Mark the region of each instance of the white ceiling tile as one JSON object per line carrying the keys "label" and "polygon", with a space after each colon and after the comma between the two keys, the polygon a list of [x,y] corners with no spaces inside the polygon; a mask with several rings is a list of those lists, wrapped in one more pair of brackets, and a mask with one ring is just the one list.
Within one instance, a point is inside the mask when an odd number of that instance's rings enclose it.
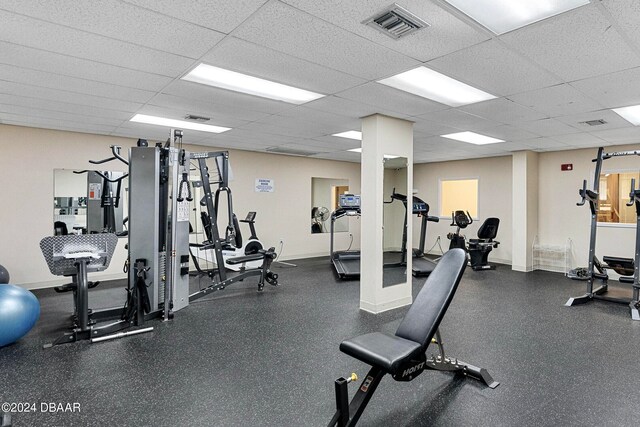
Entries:
{"label": "white ceiling tile", "polygon": [[435,122],[458,129],[465,130],[474,131],[496,126],[500,124],[500,123],[477,116],[454,108],[440,111],[436,111],[414,117],[416,120],[423,119],[428,121]]}
{"label": "white ceiling tile", "polygon": [[366,82],[366,80],[338,71],[250,42],[233,37],[227,37],[209,53],[201,58],[202,62],[220,67],[312,91],[324,94],[331,94]]}
{"label": "white ceiling tile", "polygon": [[535,90],[519,94],[509,96],[510,99],[519,104],[529,107],[546,115],[551,117],[562,116],[597,110],[603,108],[600,104],[589,98],[568,84],[561,84],[554,86]]}
{"label": "white ceiling tile", "polygon": [[100,134],[108,134],[114,130],[117,126],[90,124],[79,121],[63,121],[58,119],[40,118],[29,116],[20,115],[8,113],[0,113],[0,123],[9,124],[39,128],[62,130]]}
{"label": "white ceiling tile", "polygon": [[591,135],[608,142],[618,144],[640,144],[640,127],[634,126],[635,127],[624,128],[605,130],[595,131],[591,132]]}
{"label": "white ceiling tile", "polygon": [[239,109],[254,111],[264,113],[273,114],[290,108],[292,104],[260,97],[208,86],[201,84],[180,80],[176,80],[162,92],[166,94],[223,105],[229,105]]}
{"label": "white ceiling tile", "polygon": [[372,28],[361,23],[363,21],[387,8],[390,4],[389,0],[366,0],[357,2],[340,0],[283,0],[284,2],[351,32],[421,61],[426,61],[483,41],[490,37],[464,22],[438,5],[431,2],[419,0],[404,0],[402,6],[431,25],[399,40],[393,39]]}
{"label": "white ceiling tile", "polygon": [[92,106],[62,102],[58,100],[51,100],[27,97],[20,95],[12,95],[0,93],[0,103],[30,108],[64,112],[73,114],[78,116],[101,117],[114,119],[127,120],[133,116],[133,112],[122,111],[107,109],[95,106]]}
{"label": "white ceiling tile", "polygon": [[180,75],[193,64],[193,60],[186,57],[163,52],[129,43],[46,22],[36,19],[0,10],[0,40],[39,49],[137,70],[174,77]]}
{"label": "white ceiling tile", "polygon": [[64,102],[74,104],[78,104],[116,110],[134,112],[142,106],[142,104],[128,101],[117,100],[90,95],[69,92],[53,89],[44,88],[5,81],[0,80],[0,94],[4,94],[20,96]]}
{"label": "white ceiling tile", "polygon": [[223,38],[224,34],[161,14],[116,0],[102,0],[98,2],[79,2],[75,0],[57,0],[53,2],[46,0],[23,1],[19,0],[4,0],[0,5],[2,9],[46,21],[115,39],[159,50],[193,58],[199,58]]}
{"label": "white ceiling tile", "polygon": [[140,103],[145,103],[156,93],[154,92],[137,89],[67,76],[0,64],[0,80],[47,88],[80,93]]}
{"label": "white ceiling tile", "polygon": [[[632,127],[633,125],[614,112],[608,109],[599,110],[572,115],[558,117],[555,119],[584,132],[592,132],[598,130],[604,130],[625,127]],[[599,120],[602,119],[606,121],[605,125],[591,126],[583,122],[593,120]]]}
{"label": "white ceiling tile", "polygon": [[451,127],[443,124],[439,122],[436,122],[416,117],[414,117],[415,122],[413,128],[415,137],[428,136],[437,136],[452,133],[459,132],[464,129]]}
{"label": "white ceiling tile", "polygon": [[332,149],[335,151],[342,151],[351,149],[361,147],[361,141],[357,140],[350,139],[337,137],[330,135],[320,137],[310,140],[313,144],[323,148]]}
{"label": "white ceiling tile", "polygon": [[635,43],[636,47],[640,48],[640,3],[636,0],[600,0],[601,4],[604,5],[615,20],[620,30]]}
{"label": "white ceiling tile", "polygon": [[640,80],[640,67],[604,75],[572,82],[569,84],[593,99],[596,99],[603,106],[609,108],[614,108],[640,104],[640,89],[638,89],[638,83]]}
{"label": "white ceiling tile", "polygon": [[517,49],[543,67],[556,74],[566,81],[571,81],[639,66],[640,59],[611,24],[592,4],[577,9],[506,34],[500,37],[507,44]]}
{"label": "white ceiling tile", "polygon": [[30,69],[43,71],[73,77],[100,82],[152,91],[156,91],[161,89],[173,80],[169,77],[133,70],[126,68],[78,58],[0,41],[0,63]]}
{"label": "white ceiling tile", "polygon": [[592,135],[588,133],[573,133],[575,134],[558,135],[553,137],[552,139],[561,143],[573,146],[597,146],[603,142],[603,140]]}
{"label": "white ceiling tile", "polygon": [[554,150],[564,149],[568,149],[568,144],[563,143],[554,139],[542,137],[541,138],[537,138],[521,141],[520,142],[523,146],[527,146],[531,149],[535,151]]}
{"label": "white ceiling tile", "polygon": [[501,125],[495,127],[484,129],[478,133],[503,140],[509,142],[517,141],[535,138],[539,136],[534,133],[528,131],[514,126],[508,125]]}
{"label": "white ceiling tile", "polygon": [[245,129],[239,128],[235,128],[227,132],[217,135],[222,138],[248,144],[258,144],[266,146],[280,145],[290,143],[294,143],[302,138],[295,136],[287,136],[263,132],[260,130]]}
{"label": "white ceiling tile", "polygon": [[317,110],[303,106],[297,106],[278,113],[278,116],[284,117],[291,122],[311,122],[314,126],[324,128],[329,133],[338,133],[341,129],[352,130],[358,130],[361,126],[361,120],[358,118],[354,118],[342,115]]}
{"label": "white ceiling tile", "polygon": [[408,69],[419,64],[419,62],[395,51],[372,42],[294,8],[279,2],[270,2],[243,23],[233,34],[236,37],[246,40],[316,63],[356,76],[371,79],[385,77]]}
{"label": "white ceiling tile", "polygon": [[239,129],[268,133],[275,135],[279,135],[298,138],[313,138],[322,136],[327,134],[324,128],[312,126],[312,127],[308,126],[308,123],[300,123],[296,124],[281,116],[270,116],[270,117],[259,122],[252,122],[246,125],[239,127]]}
{"label": "white ceiling tile", "polygon": [[557,119],[549,118],[524,122],[519,122],[514,125],[520,128],[541,136],[548,137],[552,137],[556,135],[560,135],[576,133],[576,128],[562,122]]}
{"label": "white ceiling tile", "polygon": [[95,117],[59,111],[36,108],[12,105],[2,103],[2,98],[0,95],[0,115],[7,114],[23,116],[27,119],[32,119],[36,121],[40,119],[57,120],[64,122],[79,123],[83,123],[89,125],[100,125],[104,127],[118,127],[124,120],[115,118],[101,117]]}
{"label": "white ceiling tile", "polygon": [[269,117],[269,113],[248,110],[240,107],[230,102],[217,102],[214,96],[209,101],[198,99],[167,94],[158,94],[147,104],[151,106],[155,106],[177,110],[181,110],[186,114],[194,114],[212,118],[219,116],[230,117],[234,117],[239,120],[254,121]]}
{"label": "white ceiling tile", "polygon": [[470,47],[433,60],[427,63],[427,66],[470,85],[499,96],[503,96],[549,86],[561,83],[559,79],[519,54],[506,47],[503,43],[494,39]]}
{"label": "white ceiling tile", "polygon": [[469,105],[459,108],[460,110],[495,121],[507,124],[524,121],[529,121],[547,118],[547,115],[526,107],[504,98],[499,98]]}
{"label": "white ceiling tile", "polygon": [[360,102],[353,101],[336,96],[328,96],[311,102],[304,104],[305,107],[316,110],[333,113],[352,118],[357,119],[378,113],[394,117],[409,119],[409,115],[390,110],[389,108],[376,106]]}
{"label": "white ceiling tile", "polygon": [[408,115],[419,115],[434,111],[443,110],[449,108],[445,105],[375,82],[372,82],[337,93],[337,96],[343,98],[377,107],[384,108]]}
{"label": "white ceiling tile", "polygon": [[263,5],[268,0],[236,0],[232,1],[226,0],[123,0],[129,3],[152,10],[189,22],[197,24],[203,27],[213,29],[225,33],[229,33]]}

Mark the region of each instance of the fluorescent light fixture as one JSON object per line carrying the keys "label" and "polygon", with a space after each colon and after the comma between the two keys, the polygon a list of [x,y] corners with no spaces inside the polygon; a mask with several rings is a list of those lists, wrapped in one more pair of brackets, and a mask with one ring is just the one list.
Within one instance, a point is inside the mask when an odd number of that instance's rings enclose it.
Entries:
{"label": "fluorescent light fixture", "polygon": [[[361,148],[357,148],[346,150],[352,152],[360,153],[362,152],[362,148],[360,147]],[[386,159],[394,159],[400,157],[398,156],[388,155],[384,155],[382,156]]]}
{"label": "fluorescent light fixture", "polygon": [[619,108],[611,109],[616,113],[629,122],[636,126],[640,125],[640,105],[634,105],[636,106],[631,106]]}
{"label": "fluorescent light fixture", "polygon": [[215,133],[221,133],[230,130],[231,128],[203,124],[165,118],[156,116],[152,116],[140,114],[136,114],[130,121],[135,122],[156,125],[184,129]]}
{"label": "fluorescent light fixture", "polygon": [[361,140],[362,138],[362,133],[359,131],[350,130],[352,131],[347,131],[339,133],[333,134],[332,136],[345,138],[357,140]]}
{"label": "fluorescent light fixture", "polygon": [[477,145],[483,145],[504,142],[506,141],[467,131],[463,132],[455,133],[445,135],[441,135],[442,137],[469,143]]}
{"label": "fluorescent light fixture", "polygon": [[426,67],[421,66],[416,68],[379,81],[379,83],[426,98],[454,107],[470,104],[496,98],[495,96],[456,80]]}
{"label": "fluorescent light fixture", "polygon": [[463,0],[445,0],[445,1],[494,33],[499,35],[579,7],[588,4],[590,0]]}
{"label": "fluorescent light fixture", "polygon": [[325,95],[251,76],[244,74],[201,63],[181,79],[198,83],[253,95],[277,100],[295,104],[303,104],[325,96]]}

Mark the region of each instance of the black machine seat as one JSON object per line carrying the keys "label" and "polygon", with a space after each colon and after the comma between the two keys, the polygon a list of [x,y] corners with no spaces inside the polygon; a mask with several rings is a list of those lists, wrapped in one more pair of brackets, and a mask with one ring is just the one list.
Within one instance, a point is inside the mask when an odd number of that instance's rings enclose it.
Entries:
{"label": "black machine seat", "polygon": [[492,240],[496,238],[500,221],[499,218],[492,217],[486,219],[483,223],[479,229],[477,233],[478,239],[487,240]]}
{"label": "black machine seat", "polygon": [[424,353],[435,334],[461,279],[467,263],[466,253],[462,249],[457,248],[447,251],[428,278],[397,330],[394,336],[381,333],[371,333],[348,340],[342,342],[340,346],[341,351],[373,366],[381,368],[388,373],[395,374],[395,370],[420,353]]}
{"label": "black machine seat", "polygon": [[634,260],[630,258],[626,258],[609,256],[603,256],[603,262],[607,264],[605,267],[613,269],[617,273],[623,276],[631,276],[634,274],[635,264]]}
{"label": "black machine seat", "polygon": [[397,368],[401,365],[403,361],[422,351],[422,347],[419,343],[399,337],[378,332],[374,332],[357,337],[350,340],[343,341],[340,346],[341,351],[357,359],[374,366],[379,366],[389,373],[394,374]]}

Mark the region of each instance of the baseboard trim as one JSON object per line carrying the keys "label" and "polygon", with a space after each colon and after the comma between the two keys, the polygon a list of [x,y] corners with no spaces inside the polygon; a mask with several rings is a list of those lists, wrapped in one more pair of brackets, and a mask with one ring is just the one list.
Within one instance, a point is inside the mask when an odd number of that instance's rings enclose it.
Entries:
{"label": "baseboard trim", "polygon": [[362,300],[360,300],[360,309],[367,312],[374,314],[378,314],[380,313],[409,305],[411,305],[412,301],[412,296],[407,296],[394,300],[378,304],[377,304]]}

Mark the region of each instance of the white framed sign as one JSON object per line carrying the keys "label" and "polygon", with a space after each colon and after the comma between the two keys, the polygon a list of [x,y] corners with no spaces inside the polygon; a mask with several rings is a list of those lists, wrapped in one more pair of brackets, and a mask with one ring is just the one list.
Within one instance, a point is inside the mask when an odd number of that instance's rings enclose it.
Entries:
{"label": "white framed sign", "polygon": [[263,179],[256,179],[255,182],[255,192],[264,193],[270,193],[274,192],[274,180],[270,179],[266,179],[262,178]]}

